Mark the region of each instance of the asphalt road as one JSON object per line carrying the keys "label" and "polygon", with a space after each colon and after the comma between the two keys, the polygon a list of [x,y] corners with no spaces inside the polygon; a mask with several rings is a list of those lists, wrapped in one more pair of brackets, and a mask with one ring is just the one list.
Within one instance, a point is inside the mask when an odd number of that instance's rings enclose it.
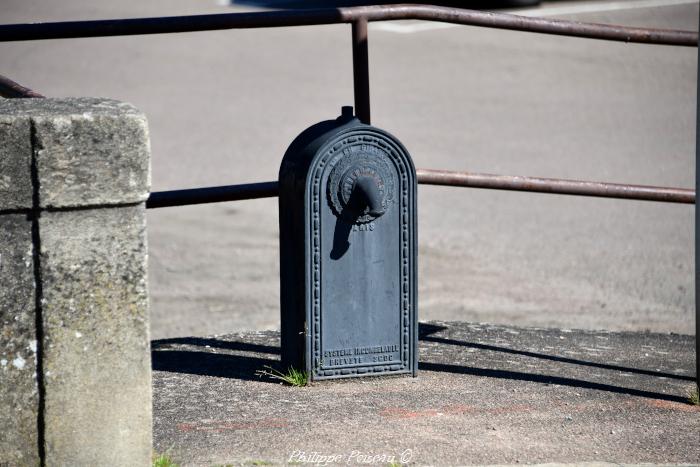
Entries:
{"label": "asphalt road", "polygon": [[[686,187],[693,187],[697,49],[629,44],[414,22],[370,26],[370,56],[373,123],[402,139],[418,167]],[[595,329],[694,332],[693,247],[693,210],[692,206],[424,186],[419,187],[419,318]],[[153,190],[274,180],[286,146],[306,126],[337,115],[342,105],[353,104],[349,25],[323,26],[0,44],[0,72],[49,96],[103,96],[129,101],[148,114],[152,143]],[[277,201],[264,200],[149,211],[149,224],[152,333],[155,338],[279,328]],[[173,15],[258,9],[261,3],[227,4],[201,0],[113,1],[70,0],[64,1],[2,0],[1,23]],[[698,30],[698,3],[629,1],[622,10],[607,2],[545,2],[538,13],[577,20],[663,28]]]}

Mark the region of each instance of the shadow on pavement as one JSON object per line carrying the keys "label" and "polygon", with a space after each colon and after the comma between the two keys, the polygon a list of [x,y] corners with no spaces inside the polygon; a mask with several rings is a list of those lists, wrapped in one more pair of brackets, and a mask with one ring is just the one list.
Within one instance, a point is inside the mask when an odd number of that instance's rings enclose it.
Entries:
{"label": "shadow on pavement", "polygon": [[[213,338],[182,337],[152,341],[152,370],[229,378],[244,380],[280,383],[269,378],[261,378],[256,372],[267,367],[277,370],[281,370],[279,359],[226,353],[217,353],[211,349],[279,355],[281,349],[277,346],[236,341],[229,341]],[[686,403],[688,399],[684,397],[558,376],[520,372],[508,370],[479,368],[460,365],[420,361],[418,369],[422,370],[532,382],[598,390],[621,394]],[[419,323],[419,340],[446,345],[456,345],[481,350],[511,354],[563,363],[593,367],[609,370],[689,381],[695,381],[694,377],[620,366],[514,349],[486,344],[461,341],[432,335],[448,328],[443,326],[425,323]]]}
{"label": "shadow on pavement", "polygon": [[184,350],[152,350],[152,370],[207,376],[230,378],[252,381],[273,382],[257,375],[256,371],[271,367],[279,370],[279,360],[267,359],[255,357]]}
{"label": "shadow on pavement", "polygon": [[466,342],[446,338],[427,336],[420,339],[423,341],[434,342],[449,345],[457,345],[476,349],[499,352],[541,359],[571,364],[594,367],[602,369],[632,373],[660,377],[689,381],[695,381],[695,377],[642,369],[633,368],[569,358],[559,356],[519,350],[486,344]]}
{"label": "shadow on pavement", "polygon": [[276,358],[264,358],[246,355],[238,355],[227,353],[217,353],[211,349],[279,355],[280,347],[237,341],[227,341],[213,338],[181,337],[151,341],[151,348],[152,370],[208,376],[231,378],[252,381],[261,381],[274,382],[267,378],[263,378],[255,373],[268,367],[280,370],[280,361]]}
{"label": "shadow on pavement", "polygon": [[662,372],[658,371],[641,369],[603,363],[587,361],[578,359],[515,349],[487,344],[468,342],[451,339],[431,335],[446,329],[448,327],[427,323],[419,323],[419,341],[433,342],[448,345],[455,345],[482,350],[506,353],[511,354],[577,365],[586,366],[609,370],[653,376],[693,382],[697,379],[692,376],[688,376]]}
{"label": "shadow on pavement", "polygon": [[233,341],[224,341],[212,338],[184,337],[177,338],[161,339],[152,341],[151,346],[152,350],[159,350],[166,349],[170,346],[177,344],[182,345],[187,345],[203,347],[209,346],[213,348],[261,353],[280,354],[280,348],[275,346]]}
{"label": "shadow on pavement", "polygon": [[570,378],[547,375],[535,374],[504,370],[486,369],[454,365],[425,362],[419,362],[419,369],[423,370],[443,372],[494,378],[541,383],[555,385],[566,386],[585,389],[592,389],[620,394],[625,394],[633,396],[665,400],[687,404],[689,400],[685,397],[617,386],[601,383],[592,382]]}

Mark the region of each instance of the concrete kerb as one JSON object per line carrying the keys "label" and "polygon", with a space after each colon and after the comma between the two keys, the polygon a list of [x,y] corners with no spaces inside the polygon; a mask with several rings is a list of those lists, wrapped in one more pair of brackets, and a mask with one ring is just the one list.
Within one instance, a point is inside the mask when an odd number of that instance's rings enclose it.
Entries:
{"label": "concrete kerb", "polygon": [[0,337],[0,433],[0,464],[94,465],[108,461],[110,465],[148,465],[151,459],[151,375],[146,268],[145,202],[150,188],[150,155],[147,126],[145,116],[131,105],[104,98],[0,100],[0,283],[0,319],[3,328]]}

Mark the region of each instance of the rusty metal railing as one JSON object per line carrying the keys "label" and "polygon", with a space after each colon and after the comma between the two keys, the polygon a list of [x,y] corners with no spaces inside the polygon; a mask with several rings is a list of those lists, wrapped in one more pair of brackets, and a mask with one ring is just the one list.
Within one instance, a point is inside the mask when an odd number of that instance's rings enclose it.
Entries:
{"label": "rusty metal railing", "polygon": [[[574,180],[486,174],[478,173],[417,169],[417,180],[418,184],[449,186],[546,193],[652,201],[687,204],[695,204],[695,191],[688,189],[619,184]],[[274,197],[278,196],[278,181],[178,190],[152,193],[147,201],[147,208],[157,208]]]}
{"label": "rusty metal railing", "polygon": [[171,33],[231,29],[279,27],[408,19],[428,20],[475,26],[617,41],[697,47],[698,32],[630,27],[550,19],[526,17],[510,14],[477,11],[439,6],[405,4],[401,5],[385,5],[244,13],[235,13],[163,17],[4,25],[0,26],[0,42],[33,40]]}
{"label": "rusty metal railing", "polygon": [[[370,124],[370,100],[368,54],[368,22],[403,19],[421,19],[476,26],[607,40],[662,45],[672,45],[698,47],[698,33],[693,31],[651,29],[526,17],[509,14],[476,11],[428,5],[393,5],[244,13],[240,13],[68,22],[0,25],[0,42],[51,39],[168,33],[229,29],[298,26],[352,22],[353,66],[355,105],[356,114],[361,121]],[[618,184],[599,182],[427,170],[418,170],[418,183],[425,184],[562,194],[656,201],[691,204],[695,202],[695,191],[687,189]],[[276,182],[258,183],[152,193],[148,203],[149,208],[277,196]],[[0,75],[0,95],[6,97],[43,97],[42,95]]]}
{"label": "rusty metal railing", "polygon": [[4,76],[0,75],[0,96],[7,98],[41,98],[46,97],[41,94],[21,85],[10,79]]}

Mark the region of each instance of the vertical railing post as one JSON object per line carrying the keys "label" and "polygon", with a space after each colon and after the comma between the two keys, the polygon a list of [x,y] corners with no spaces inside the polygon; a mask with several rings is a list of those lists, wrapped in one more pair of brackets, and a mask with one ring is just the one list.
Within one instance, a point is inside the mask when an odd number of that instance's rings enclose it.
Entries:
{"label": "vertical railing post", "polygon": [[[695,113],[695,191],[696,195],[695,208],[695,382],[697,386],[698,393],[700,393],[700,305],[700,266],[700,229],[700,223],[698,217],[698,210],[697,193],[700,192],[700,168],[697,167],[700,159],[700,74],[698,74]],[[700,70],[700,44],[698,44],[698,70]]]}
{"label": "vertical railing post", "polygon": [[368,23],[366,18],[361,18],[352,22],[352,36],[354,91],[355,109],[356,115],[362,123],[370,124],[370,101],[369,78],[368,51]]}

